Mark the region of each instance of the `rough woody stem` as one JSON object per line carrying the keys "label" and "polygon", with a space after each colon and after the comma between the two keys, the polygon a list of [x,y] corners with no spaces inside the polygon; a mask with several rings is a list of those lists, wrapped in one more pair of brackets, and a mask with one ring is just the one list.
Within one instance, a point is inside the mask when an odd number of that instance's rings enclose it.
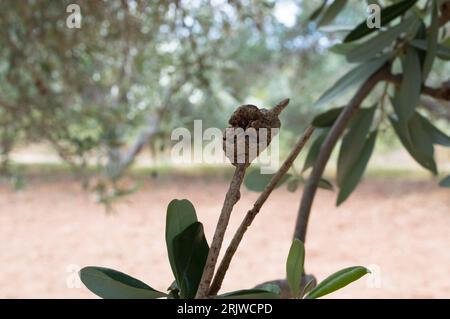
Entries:
{"label": "rough woody stem", "polygon": [[233,257],[245,233],[274,189],[279,182],[287,172],[311,136],[314,131],[314,127],[309,127],[298,141],[282,165],[266,186],[255,202],[252,209],[249,210],[246,215],[231,241],[219,266],[216,274],[210,288],[209,295],[216,295],[220,289],[226,273]]}
{"label": "rough woody stem", "polygon": [[225,232],[229,222],[232,210],[234,206],[240,198],[240,188],[243,181],[246,169],[245,163],[237,166],[227,192],[212,242],[197,293],[196,298],[206,298],[208,295],[210,284],[213,277],[215,268],[220,250],[223,242]]}
{"label": "rough woody stem", "polygon": [[[450,80],[448,81],[443,83],[441,87],[435,88],[429,87],[424,85],[422,88],[422,94],[435,98],[435,99],[449,101],[450,99]],[[402,81],[402,75],[396,75],[389,73],[387,74],[386,75],[386,81],[392,83],[397,86],[401,85]]]}
{"label": "rough woody stem", "polygon": [[367,79],[359,89],[351,100],[341,113],[333,125],[329,133],[321,146],[320,152],[314,166],[310,176],[305,185],[297,217],[296,225],[293,237],[305,242],[308,222],[312,205],[318,186],[326,165],[329,159],[333,149],[339,138],[346,128],[349,121],[357,109],[379,81],[386,77],[388,70],[387,66],[382,68]]}
{"label": "rough woody stem", "polygon": [[289,103],[289,98],[287,98],[278,103],[271,111],[274,115],[278,116],[285,108]]}

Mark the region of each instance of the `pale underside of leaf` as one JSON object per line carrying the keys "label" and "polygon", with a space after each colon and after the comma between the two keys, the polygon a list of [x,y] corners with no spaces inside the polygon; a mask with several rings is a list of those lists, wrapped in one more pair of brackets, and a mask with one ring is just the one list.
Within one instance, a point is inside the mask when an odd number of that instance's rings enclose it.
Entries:
{"label": "pale underside of leaf", "polygon": [[360,83],[366,80],[374,73],[382,67],[390,57],[389,55],[385,55],[369,61],[364,62],[363,64],[359,65],[347,73],[333,84],[333,86],[326,91],[318,100],[315,104],[317,106],[322,105],[346,93],[355,86]]}
{"label": "pale underside of leaf", "polygon": [[385,31],[380,31],[378,35],[362,43],[357,47],[352,50],[346,55],[349,62],[353,63],[357,62],[361,62],[372,58],[383,50],[391,45],[401,34],[406,33],[413,32],[417,29],[419,20],[418,20],[416,14],[403,21],[397,25]]}

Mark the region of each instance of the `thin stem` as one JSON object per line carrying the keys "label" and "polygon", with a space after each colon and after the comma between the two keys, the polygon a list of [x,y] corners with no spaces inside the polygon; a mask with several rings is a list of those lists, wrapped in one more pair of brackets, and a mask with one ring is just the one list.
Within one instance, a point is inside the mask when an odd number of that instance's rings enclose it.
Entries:
{"label": "thin stem", "polygon": [[[211,282],[213,278],[215,269],[220,251],[233,208],[234,206],[240,198],[240,188],[243,181],[248,164],[237,164],[235,171],[225,198],[221,213],[218,221],[206,262],[197,292],[196,298],[199,299],[208,297]],[[279,122],[278,116],[286,107],[289,103],[289,99],[284,99],[273,108],[270,111],[271,120],[277,120]]]}
{"label": "thin stem", "polygon": [[[427,95],[436,99],[441,100],[450,101],[450,80],[448,81],[443,83],[441,87],[435,88],[430,87],[425,85],[422,86],[422,94]],[[391,73],[389,73],[385,75],[385,80],[397,86],[401,85],[402,81],[402,75],[395,75]]]}
{"label": "thin stem", "polygon": [[285,108],[289,103],[290,99],[288,98],[286,98],[278,103],[271,111],[274,115],[278,116]]}
{"label": "thin stem", "polygon": [[385,101],[387,96],[387,92],[389,87],[389,83],[387,82],[385,82],[385,83],[382,94],[380,100],[380,115],[378,120],[376,124],[377,129],[380,127],[386,115],[385,105]]}
{"label": "thin stem", "polygon": [[220,289],[224,278],[233,257],[245,233],[268,198],[279,182],[287,172],[311,136],[314,131],[314,127],[308,127],[296,144],[282,165],[266,186],[255,202],[252,209],[249,210],[246,215],[231,241],[219,266],[211,286],[209,293],[211,295],[215,295]]}
{"label": "thin stem", "polygon": [[329,133],[322,144],[319,154],[310,176],[305,185],[300,205],[295,228],[294,237],[305,243],[308,222],[314,198],[321,178],[327,163],[331,155],[333,149],[354,113],[379,81],[386,77],[387,71],[388,73],[387,67],[383,67],[367,79],[341,113],[333,125]]}
{"label": "thin stem", "polygon": [[232,210],[234,206],[240,198],[240,187],[243,181],[247,166],[244,164],[239,164],[236,168],[224,201],[221,213],[218,221],[205,266],[197,293],[196,298],[206,298],[208,294],[211,281],[213,277],[215,268],[220,250],[223,242],[225,232],[229,222]]}

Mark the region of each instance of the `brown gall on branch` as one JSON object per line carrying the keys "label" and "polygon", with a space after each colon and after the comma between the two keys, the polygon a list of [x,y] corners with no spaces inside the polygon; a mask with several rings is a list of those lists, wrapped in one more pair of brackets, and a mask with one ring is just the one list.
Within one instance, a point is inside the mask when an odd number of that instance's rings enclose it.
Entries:
{"label": "brown gall on branch", "polygon": [[[282,165],[271,179],[270,181],[254,203],[253,208],[248,211],[242,222],[233,237],[220,264],[210,288],[209,295],[216,295],[220,289],[224,278],[234,255],[245,233],[268,198],[279,182],[288,171],[299,154],[314,132],[314,127],[308,127],[296,144]],[[284,108],[285,106],[280,106],[280,108]]]}
{"label": "brown gall on branch", "polygon": [[[223,144],[225,154],[236,168],[228,190],[226,194],[224,202],[215,231],[202,276],[196,296],[198,299],[207,297],[210,289],[210,284],[212,280],[220,251],[231,214],[234,206],[240,198],[240,188],[244,178],[246,169],[254,158],[250,158],[250,150],[256,148],[257,150],[257,155],[265,149],[259,147],[259,139],[256,140],[256,145],[252,145],[245,135],[248,130],[252,130],[258,133],[261,128],[267,129],[267,143],[264,148],[269,145],[272,137],[271,129],[280,127],[281,123],[278,117],[281,112],[290,101],[286,98],[271,110],[261,109],[253,105],[244,105],[237,108],[230,118],[229,123],[232,129],[226,132]],[[238,137],[235,133],[231,134],[227,133],[234,131],[233,129],[241,129],[240,134],[244,134],[245,150],[245,157],[243,162],[234,154],[238,155],[236,141]],[[230,156],[227,150],[234,149],[233,156]]]}
{"label": "brown gall on branch", "polygon": [[239,107],[234,111],[229,120],[230,127],[225,130],[223,142],[223,149],[227,157],[234,166],[241,164],[249,166],[254,159],[270,145],[273,136],[277,134],[278,130],[273,129],[280,129],[281,123],[278,117],[281,112],[289,104],[289,99],[285,99],[279,103],[273,108],[269,110],[263,108],[259,109],[256,105],[243,105]]}

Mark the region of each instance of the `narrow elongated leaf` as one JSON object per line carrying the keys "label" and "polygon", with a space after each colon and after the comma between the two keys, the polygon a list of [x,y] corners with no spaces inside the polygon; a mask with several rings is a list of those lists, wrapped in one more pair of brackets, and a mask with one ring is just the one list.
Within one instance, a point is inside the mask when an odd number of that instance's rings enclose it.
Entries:
{"label": "narrow elongated leaf", "polygon": [[404,126],[414,113],[417,106],[420,100],[422,81],[421,69],[419,57],[416,49],[409,47],[406,52],[406,54],[402,62],[403,75],[400,87],[397,91],[394,100],[393,99],[394,108],[398,116],[400,124]]}
{"label": "narrow elongated leaf", "polygon": [[180,291],[180,296],[183,298],[194,298],[198,288],[208,254],[209,249],[203,230],[203,226],[200,222],[195,222],[174,238],[173,242],[174,260],[178,281],[177,280]]}
{"label": "narrow elongated leaf", "polygon": [[[448,48],[442,45],[443,44],[438,44],[436,50],[436,55],[439,59],[446,60],[450,60],[450,48]],[[415,39],[411,41],[411,45],[420,50],[427,52],[428,49],[428,45],[426,40],[420,39]]]}
{"label": "narrow elongated leaf", "polygon": [[431,137],[433,141],[433,144],[438,144],[444,146],[450,147],[450,137],[436,127],[426,118],[419,113],[417,112],[413,115],[415,116],[419,119],[422,124],[423,129],[428,132]]}
{"label": "narrow elongated leaf", "polygon": [[432,8],[432,16],[431,23],[427,37],[427,52],[425,60],[423,66],[422,75],[422,79],[424,83],[432,68],[435,58],[437,52],[439,29],[439,18],[437,1],[433,1]]}
{"label": "narrow elongated leaf", "polygon": [[442,180],[439,184],[441,187],[450,188],[450,175],[448,176]]}
{"label": "narrow elongated leaf", "polygon": [[258,286],[254,288],[255,290],[255,288],[267,291],[267,292],[271,292],[275,294],[280,295],[281,291],[280,287],[276,284],[270,283],[266,283],[268,284],[263,284]]}
{"label": "narrow elongated leaf", "polygon": [[301,291],[300,299],[301,299],[314,288],[313,283],[314,283],[314,279],[309,280],[308,282],[303,289],[302,293]]}
{"label": "narrow elongated leaf", "polygon": [[346,175],[343,179],[338,196],[337,201],[338,206],[345,201],[354,190],[358,184],[365,170],[370,158],[373,151],[376,139],[377,134],[374,130],[366,141],[359,157],[350,171],[348,171]]}
{"label": "narrow elongated leaf", "polygon": [[[274,175],[275,174],[263,174],[258,170],[253,170],[245,177],[244,184],[250,191],[258,192],[262,192],[270,181]],[[284,184],[292,175],[290,174],[285,174],[281,180],[278,183],[275,188],[277,188]]]}
{"label": "narrow elongated leaf", "polygon": [[351,170],[353,170],[355,165],[360,159],[362,152],[367,140],[367,136],[370,130],[376,109],[376,107],[370,107],[372,108],[360,109],[359,111],[355,116],[354,120],[351,124],[347,133],[343,138],[339,154],[337,166],[337,182],[340,189],[344,184],[345,180],[348,176]]}
{"label": "narrow elongated leaf", "polygon": [[442,43],[441,43],[443,47],[450,49],[450,38],[445,39]]}
{"label": "narrow elongated leaf", "polygon": [[313,12],[309,17],[308,19],[311,21],[312,21],[316,20],[326,6],[327,2],[327,0],[323,0],[321,5],[315,10]]}
{"label": "narrow elongated leaf", "polygon": [[[333,108],[318,115],[312,120],[311,124],[316,127],[319,128],[330,128],[334,123],[337,119],[344,108],[345,107],[340,107],[336,108]],[[361,108],[357,110],[355,115],[350,121],[350,125],[358,119],[358,113],[363,112],[368,108],[366,108],[361,107],[363,108]]]}
{"label": "narrow elongated leaf", "polygon": [[340,107],[336,108],[333,108],[323,113],[318,115],[313,119],[312,124],[313,126],[318,127],[331,127],[334,123],[342,111],[344,107]]}
{"label": "narrow elongated leaf", "polygon": [[422,19],[416,34],[414,38],[409,41],[409,45],[411,45],[416,48],[412,43],[412,42],[417,41],[422,41],[424,44],[424,50],[418,50],[419,59],[422,66],[423,66],[426,58],[427,52],[427,44],[425,38],[426,40],[427,34],[427,28]]}
{"label": "narrow elongated leaf", "polygon": [[112,269],[101,267],[85,267],[80,270],[80,278],[84,285],[92,292],[98,296],[105,299],[153,299],[165,297],[168,295],[167,294],[157,291],[141,281],[121,272]]}
{"label": "narrow elongated leaf", "polygon": [[313,166],[319,154],[321,146],[329,131],[329,128],[325,129],[322,129],[319,131],[317,136],[314,141],[311,145],[309,150],[302,170],[303,172]]}
{"label": "narrow elongated leaf", "polygon": [[403,21],[397,25],[385,31],[381,31],[374,37],[362,43],[357,47],[349,52],[347,55],[347,61],[353,63],[357,62],[361,62],[372,58],[387,47],[391,45],[401,34],[410,32],[414,32],[417,28],[419,24],[419,20],[415,14]]}
{"label": "narrow elongated leaf", "polygon": [[235,291],[219,295],[215,298],[220,299],[280,299],[280,297],[279,293],[277,293],[263,289],[256,288],[254,289],[248,289]]}
{"label": "narrow elongated leaf", "polygon": [[437,48],[437,52],[436,53],[438,58],[442,60],[449,61],[450,59],[450,49],[439,44]]}
{"label": "narrow elongated leaf", "polygon": [[342,55],[346,55],[351,51],[359,46],[358,43],[338,43],[328,48],[329,51],[333,53]]}
{"label": "narrow elongated leaf", "polygon": [[294,240],[290,248],[286,264],[286,276],[288,283],[289,287],[294,298],[299,297],[300,293],[300,289],[301,279],[303,274],[305,253],[304,245],[299,239],[294,239]]}
{"label": "narrow elongated leaf", "polygon": [[425,128],[424,130],[422,122],[415,117],[414,117],[408,122],[406,134],[401,127],[397,119],[390,115],[389,119],[395,131],[401,142],[410,155],[422,166],[432,172],[433,174],[437,174],[437,167],[434,158],[433,138]]}
{"label": "narrow elongated leaf", "polygon": [[321,32],[330,33],[347,32],[351,30],[351,26],[345,25],[327,25],[319,28],[319,29]]}
{"label": "narrow elongated leaf", "polygon": [[[404,13],[414,5],[418,0],[404,0],[387,7],[382,9],[380,13],[380,26],[384,26],[396,18]],[[350,42],[361,38],[373,32],[378,31],[378,28],[369,28],[366,20],[362,22],[348,34],[344,40],[344,42]]]}
{"label": "narrow elongated leaf", "polygon": [[369,270],[364,267],[360,266],[350,267],[339,271],[328,277],[323,281],[316,286],[306,297],[308,299],[315,299],[331,293],[344,287],[360,278],[370,272]]}
{"label": "narrow elongated leaf", "polygon": [[343,9],[347,3],[347,0],[334,0],[329,7],[326,8],[323,14],[318,23],[318,26],[322,26],[327,25],[334,21],[334,20],[337,16]]}
{"label": "narrow elongated leaf", "polygon": [[173,243],[174,238],[180,234],[191,225],[197,221],[195,209],[191,202],[185,199],[181,200],[173,199],[169,204],[167,209],[166,218],[166,229],[165,231],[166,243],[170,265],[176,280],[178,281],[177,275],[174,262]]}
{"label": "narrow elongated leaf", "polygon": [[315,104],[317,106],[331,101],[335,98],[340,96],[346,93],[356,85],[366,80],[374,73],[378,70],[385,64],[389,57],[388,55],[384,55],[377,58],[366,62],[356,67],[347,73],[342,77],[329,89],[321,96]]}
{"label": "narrow elongated leaf", "polygon": [[334,188],[331,182],[323,178],[322,177],[319,181],[318,187],[325,190],[333,191],[334,189]]}
{"label": "narrow elongated leaf", "polygon": [[434,155],[433,138],[430,134],[424,127],[423,123],[416,117],[412,117],[408,124],[409,132],[411,139],[412,144],[413,143],[414,147],[422,153],[427,155],[433,159],[433,161],[430,165],[433,169],[433,171],[437,173],[437,169],[434,160]]}

